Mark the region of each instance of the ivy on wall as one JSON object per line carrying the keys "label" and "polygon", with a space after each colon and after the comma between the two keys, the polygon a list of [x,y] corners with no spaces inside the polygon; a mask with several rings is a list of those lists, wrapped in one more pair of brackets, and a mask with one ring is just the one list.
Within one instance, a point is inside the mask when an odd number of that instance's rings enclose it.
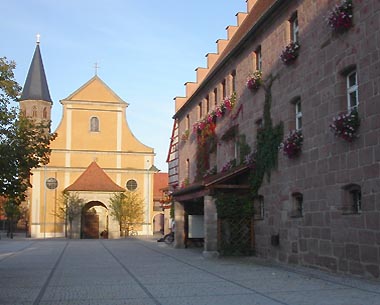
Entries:
{"label": "ivy on wall", "polygon": [[221,193],[216,195],[216,205],[218,217],[222,219],[225,218],[239,218],[253,216],[254,211],[251,198],[247,195],[238,195],[235,193]]}
{"label": "ivy on wall", "polygon": [[212,123],[207,124],[203,129],[198,131],[197,138],[197,149],[196,154],[197,170],[195,179],[198,181],[202,179],[204,174],[210,167],[210,154],[216,151],[217,140],[215,132],[216,125],[215,122],[210,122]]}
{"label": "ivy on wall", "polygon": [[268,183],[270,181],[271,171],[277,167],[278,161],[278,150],[283,138],[283,122],[281,122],[275,126],[273,126],[271,115],[271,110],[272,96],[271,89],[273,82],[276,78],[271,75],[263,86],[265,91],[265,97],[263,115],[263,128],[259,129],[257,133],[255,158],[256,160],[255,169],[251,171],[250,178],[251,191],[253,196],[257,196],[260,188],[266,175]]}

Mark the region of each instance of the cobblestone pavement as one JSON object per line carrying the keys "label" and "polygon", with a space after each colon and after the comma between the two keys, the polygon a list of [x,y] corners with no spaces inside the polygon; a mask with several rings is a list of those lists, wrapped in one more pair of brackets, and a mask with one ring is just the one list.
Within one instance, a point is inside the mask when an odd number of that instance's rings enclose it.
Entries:
{"label": "cobblestone pavement", "polygon": [[150,238],[115,240],[32,240],[28,239],[0,240],[0,305],[40,304],[45,305],[122,305],[148,305],[152,304],[171,305],[193,304],[264,305],[357,305],[380,304],[380,281],[372,281],[343,276],[334,275],[306,268],[269,264],[254,258],[234,258],[206,259],[202,257],[200,249],[175,249]]}

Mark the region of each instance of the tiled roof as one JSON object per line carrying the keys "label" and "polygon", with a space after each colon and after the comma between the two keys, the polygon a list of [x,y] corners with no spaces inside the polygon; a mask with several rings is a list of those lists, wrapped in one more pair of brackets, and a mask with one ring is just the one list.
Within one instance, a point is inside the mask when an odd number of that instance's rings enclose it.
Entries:
{"label": "tiled roof", "polygon": [[161,198],[162,196],[162,189],[166,188],[168,185],[168,173],[155,173],[154,176],[153,193],[153,197],[156,198]]}
{"label": "tiled roof", "polygon": [[42,60],[39,44],[37,44],[30,67],[28,73],[27,77],[20,100],[41,100],[45,101],[52,102],[49,91],[46,77]]}
{"label": "tiled roof", "polygon": [[115,183],[114,183],[110,177],[104,172],[102,168],[100,168],[96,162],[92,162],[88,167],[77,179],[74,183],[66,188],[65,191],[87,191],[118,192],[123,192],[126,190]]}

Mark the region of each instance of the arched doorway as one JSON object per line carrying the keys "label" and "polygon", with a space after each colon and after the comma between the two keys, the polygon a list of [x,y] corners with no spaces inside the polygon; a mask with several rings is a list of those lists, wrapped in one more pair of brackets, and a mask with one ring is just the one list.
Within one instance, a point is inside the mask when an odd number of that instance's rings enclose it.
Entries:
{"label": "arched doorway", "polygon": [[108,210],[106,206],[102,203],[98,201],[91,201],[86,204],[82,209],[81,220],[81,238],[86,239],[96,239],[100,238],[100,234],[104,231],[108,231]]}
{"label": "arched doorway", "polygon": [[153,233],[163,233],[164,231],[164,214],[160,213],[161,214],[156,214],[153,219]]}

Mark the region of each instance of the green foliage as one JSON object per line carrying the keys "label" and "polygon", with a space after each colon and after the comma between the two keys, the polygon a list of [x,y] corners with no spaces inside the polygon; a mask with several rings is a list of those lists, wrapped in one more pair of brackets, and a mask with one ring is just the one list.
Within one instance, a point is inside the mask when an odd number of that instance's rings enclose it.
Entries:
{"label": "green foliage", "polygon": [[216,151],[217,144],[217,140],[215,132],[216,124],[212,122],[207,124],[205,128],[200,131],[197,136],[197,149],[196,153],[197,169],[196,180],[201,180],[207,171],[210,167],[210,154]]}
{"label": "green foliage", "polygon": [[246,137],[243,133],[241,136],[240,134],[238,139],[239,151],[239,156],[240,162],[238,163],[242,164],[244,163],[246,156],[247,156],[251,153],[251,149],[249,145],[246,142]]}
{"label": "green foliage", "polygon": [[235,193],[221,193],[216,196],[216,205],[218,216],[218,218],[240,218],[254,215],[253,203],[249,195],[239,195]]}
{"label": "green foliage", "polygon": [[85,203],[84,199],[80,198],[79,193],[68,192],[62,191],[59,202],[60,201],[61,204],[58,208],[53,214],[59,218],[65,220],[66,228],[67,229],[67,222],[69,222],[70,228],[70,233],[69,238],[72,238],[73,229],[72,226],[73,220],[81,215],[83,207]]}
{"label": "green foliage", "polygon": [[270,180],[272,170],[277,168],[278,160],[278,150],[283,138],[283,123],[281,122],[273,128],[271,116],[271,104],[272,100],[271,87],[275,77],[270,76],[269,81],[264,85],[265,92],[264,111],[263,115],[264,121],[264,125],[262,129],[258,131],[257,135],[256,146],[257,144],[255,159],[256,157],[255,170],[251,171],[250,180],[251,188],[253,196],[257,196],[260,188],[266,175],[268,183]]}
{"label": "green foliage", "polygon": [[7,198],[12,198],[16,204],[20,204],[25,198],[25,193],[28,187],[31,187],[29,180],[32,168],[37,168],[49,162],[50,152],[49,144],[57,135],[49,133],[50,122],[46,122],[38,123],[18,113],[17,109],[11,106],[11,102],[17,102],[21,88],[14,79],[13,69],[16,67],[14,61],[8,62],[5,57],[0,59],[0,157],[0,169],[0,194]]}
{"label": "green foliage", "polygon": [[14,200],[10,199],[5,201],[3,208],[5,216],[9,219],[12,220],[18,219],[21,213],[19,206]]}
{"label": "green foliage", "polygon": [[111,207],[111,214],[119,223],[120,231],[127,229],[129,225],[135,223],[142,222],[143,217],[144,213],[144,204],[143,200],[137,192],[126,192],[122,193],[114,193],[110,199]]}
{"label": "green foliage", "polygon": [[56,216],[62,219],[66,219],[70,222],[72,222],[75,218],[81,214],[83,206],[84,206],[84,199],[80,198],[78,193],[66,192],[62,192],[60,200],[62,204],[58,209],[56,213]]}

